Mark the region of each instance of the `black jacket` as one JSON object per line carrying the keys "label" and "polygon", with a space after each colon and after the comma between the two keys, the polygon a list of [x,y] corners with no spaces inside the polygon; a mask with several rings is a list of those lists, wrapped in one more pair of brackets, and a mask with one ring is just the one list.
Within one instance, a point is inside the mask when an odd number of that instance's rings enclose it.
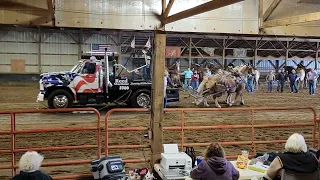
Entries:
{"label": "black jacket", "polygon": [[20,171],[20,173],[13,177],[12,180],[53,180],[50,176],[38,170],[39,171],[30,172],[26,172]]}
{"label": "black jacket", "polygon": [[318,168],[318,162],[314,156],[309,152],[303,153],[295,153],[285,152],[287,153],[280,154],[279,157],[283,166],[283,169],[288,170],[292,172],[303,173],[311,173],[315,172]]}

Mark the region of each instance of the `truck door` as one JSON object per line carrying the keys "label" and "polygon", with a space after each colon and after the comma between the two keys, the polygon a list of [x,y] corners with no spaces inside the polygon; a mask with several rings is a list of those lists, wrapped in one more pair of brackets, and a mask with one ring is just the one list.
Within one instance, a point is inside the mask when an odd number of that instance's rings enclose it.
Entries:
{"label": "truck door", "polygon": [[102,83],[101,83],[99,88],[99,75],[100,70],[99,65],[93,62],[86,62],[80,74],[77,79],[75,88],[76,92],[81,93],[94,93],[101,92],[101,89]]}

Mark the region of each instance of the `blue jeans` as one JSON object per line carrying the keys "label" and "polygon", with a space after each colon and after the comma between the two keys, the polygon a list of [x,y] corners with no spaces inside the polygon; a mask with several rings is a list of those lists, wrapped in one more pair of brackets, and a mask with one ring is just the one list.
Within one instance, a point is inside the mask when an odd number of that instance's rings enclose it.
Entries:
{"label": "blue jeans", "polygon": [[253,80],[249,80],[251,81],[247,81],[247,92],[253,92],[254,91],[253,84]]}
{"label": "blue jeans", "polygon": [[298,92],[298,90],[297,86],[296,81],[290,81],[290,84],[291,92],[295,92],[293,91]]}
{"label": "blue jeans", "polygon": [[197,80],[192,80],[191,83],[192,89],[193,87],[194,92],[196,92],[196,90],[197,90],[199,85],[199,81]]}
{"label": "blue jeans", "polygon": [[313,80],[309,80],[308,82],[309,90],[309,94],[313,95],[315,92],[315,82]]}
{"label": "blue jeans", "polygon": [[285,82],[280,80],[279,82],[278,80],[278,84],[277,91],[279,92],[283,92],[284,84]]}
{"label": "blue jeans", "polygon": [[274,81],[268,81],[268,91],[271,92],[272,92],[272,82]]}
{"label": "blue jeans", "polygon": [[164,98],[164,108],[168,107],[167,106],[167,94]]}
{"label": "blue jeans", "polygon": [[149,79],[148,71],[146,70],[150,69],[150,66],[144,66],[142,69],[142,77],[144,81],[145,79],[145,81]]}
{"label": "blue jeans", "polygon": [[188,90],[189,87],[191,82],[191,78],[185,78],[184,85],[184,87],[185,85],[184,90]]}

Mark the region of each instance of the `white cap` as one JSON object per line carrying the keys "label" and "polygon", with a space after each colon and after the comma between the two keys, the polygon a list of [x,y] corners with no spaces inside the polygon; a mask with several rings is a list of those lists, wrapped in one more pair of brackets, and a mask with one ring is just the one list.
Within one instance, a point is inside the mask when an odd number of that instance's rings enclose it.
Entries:
{"label": "white cap", "polygon": [[90,59],[91,60],[97,60],[95,56],[91,56]]}

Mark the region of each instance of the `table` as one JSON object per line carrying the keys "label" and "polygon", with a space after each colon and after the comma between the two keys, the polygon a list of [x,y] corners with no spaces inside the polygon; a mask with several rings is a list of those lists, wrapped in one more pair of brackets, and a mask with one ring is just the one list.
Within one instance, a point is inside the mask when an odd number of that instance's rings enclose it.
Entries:
{"label": "table", "polygon": [[[262,178],[265,173],[262,173],[260,172],[247,169],[242,169],[236,168],[239,172],[240,173],[240,177],[239,180],[250,180],[254,177],[258,178],[256,179]],[[235,168],[236,166],[236,161],[230,161],[234,166]]]}
{"label": "table", "polygon": [[180,174],[176,173],[172,170],[167,171],[163,169],[161,165],[159,164],[155,164],[154,167],[154,169],[162,180],[191,180],[193,179],[188,176],[178,175]]}
{"label": "table", "polygon": [[[239,172],[240,175],[239,180],[250,180],[254,177],[256,177],[258,179],[263,177],[264,173],[247,169],[242,169],[236,168]],[[164,169],[162,168],[160,164],[155,164],[154,169],[158,174],[161,179],[166,180],[182,180],[182,179],[187,180],[191,180],[193,179],[188,176],[178,176],[180,175],[167,177],[165,175],[166,173]],[[234,166],[235,168],[236,166],[236,161],[230,161]]]}

